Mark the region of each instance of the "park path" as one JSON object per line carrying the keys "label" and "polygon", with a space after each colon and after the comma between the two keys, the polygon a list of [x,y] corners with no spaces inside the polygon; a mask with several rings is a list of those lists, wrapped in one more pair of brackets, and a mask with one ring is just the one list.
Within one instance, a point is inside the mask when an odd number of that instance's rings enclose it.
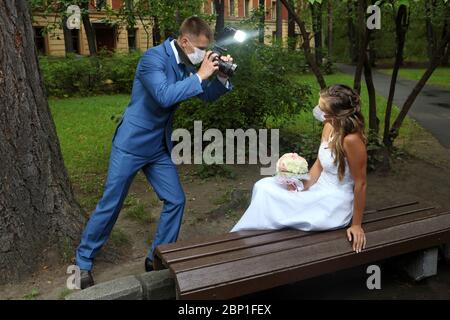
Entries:
{"label": "park path", "polygon": [[[408,115],[414,119],[423,127],[433,134],[444,147],[450,149],[450,90],[430,85],[426,85],[419,94],[409,112]],[[394,104],[401,107],[412,90],[417,81],[407,80],[403,78],[398,78],[394,98]],[[389,94],[390,79],[391,77],[376,70],[373,70],[373,79],[376,92],[387,99]],[[356,67],[351,65],[337,63],[336,66],[340,72],[354,75]]]}

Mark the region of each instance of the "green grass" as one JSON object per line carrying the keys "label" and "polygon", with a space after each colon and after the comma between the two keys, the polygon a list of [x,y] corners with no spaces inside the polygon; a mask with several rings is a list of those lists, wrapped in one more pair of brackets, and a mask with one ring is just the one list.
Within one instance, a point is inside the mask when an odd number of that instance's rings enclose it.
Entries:
{"label": "green grass", "polygon": [[[450,68],[438,67],[427,82],[427,84],[439,86],[445,88],[450,89]],[[425,71],[425,69],[421,68],[415,68],[409,69],[399,69],[399,77],[403,78],[416,81],[420,80],[420,79]],[[392,69],[376,69],[379,71],[386,74],[391,75],[392,73]]]}
{"label": "green grass", "polygon": [[93,210],[102,193],[111,147],[111,139],[117,124],[111,118],[121,114],[129,102],[129,95],[115,95],[111,96],[103,95],[98,96],[58,99],[50,99],[49,103],[56,127],[65,164],[72,182],[76,188],[83,193],[77,198],[82,207],[89,213]]}
{"label": "green grass", "polygon": [[[49,103],[56,126],[59,139],[65,164],[71,177],[75,179],[81,178],[85,179],[88,175],[106,171],[111,145],[111,140],[116,126],[116,122],[110,118],[121,114],[126,107],[129,101],[129,95],[121,95],[105,96],[101,96],[61,99],[50,99]],[[98,182],[93,185],[86,185],[86,193],[98,190]]]}

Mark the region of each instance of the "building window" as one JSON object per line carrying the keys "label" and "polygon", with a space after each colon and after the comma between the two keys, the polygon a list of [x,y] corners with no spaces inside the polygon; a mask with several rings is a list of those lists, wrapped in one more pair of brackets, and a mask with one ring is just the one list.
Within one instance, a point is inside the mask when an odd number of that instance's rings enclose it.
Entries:
{"label": "building window", "polygon": [[115,28],[110,26],[110,25],[103,23],[94,23],[93,26],[95,33],[97,48],[98,51],[107,51],[111,52],[115,50],[116,46],[116,32]]}
{"label": "building window", "polygon": [[277,5],[276,1],[272,1],[272,11],[271,9],[272,15],[271,17],[274,21],[276,18],[276,14],[277,16],[276,9]]}
{"label": "building window", "polygon": [[34,33],[34,37],[36,49],[39,55],[45,55],[47,54],[46,49],[45,37],[42,33],[44,29],[43,27],[33,27]]}
{"label": "building window", "polygon": [[217,14],[217,11],[215,5],[214,0],[212,0],[211,3],[211,13],[213,14]]}
{"label": "building window", "polygon": [[133,51],[136,50],[137,46],[136,43],[136,39],[137,29],[129,29],[127,30],[128,36],[128,45],[129,51]]}
{"label": "building window", "polygon": [[250,0],[245,0],[244,5],[244,13],[245,17],[249,17],[250,15]]}
{"label": "building window", "polygon": [[234,0],[229,0],[229,16],[234,16],[235,7],[235,3]]}

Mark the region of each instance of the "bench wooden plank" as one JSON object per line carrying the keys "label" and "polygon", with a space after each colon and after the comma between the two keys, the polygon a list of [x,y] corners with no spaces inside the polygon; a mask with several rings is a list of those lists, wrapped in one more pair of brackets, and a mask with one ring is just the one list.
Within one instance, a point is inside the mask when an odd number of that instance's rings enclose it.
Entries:
{"label": "bench wooden plank", "polygon": [[[166,253],[184,250],[190,248],[194,248],[212,244],[225,242],[236,239],[241,238],[246,238],[258,235],[276,232],[278,230],[250,230],[248,231],[242,231],[225,234],[213,235],[206,237],[193,238],[188,240],[183,240],[182,242],[178,242],[166,244],[162,244],[157,247],[157,252],[161,254]],[[419,202],[414,200],[407,200],[400,203],[395,203],[391,205],[378,209],[374,209],[365,211],[363,215],[374,213],[411,206],[419,204]]]}
{"label": "bench wooden plank", "polygon": [[[228,252],[245,248],[297,238],[311,235],[316,233],[290,229],[281,231],[279,230],[269,233],[257,235],[245,238],[238,238],[224,242],[214,243],[207,246],[202,246],[187,248],[181,251],[174,251],[164,254],[164,263],[169,264],[216,254]],[[365,215],[363,219],[363,223],[379,221],[387,219],[396,216],[409,215],[413,213],[426,211],[431,213],[434,207],[427,207],[423,208],[394,213],[380,212]],[[326,231],[327,233],[331,231]]]}
{"label": "bench wooden plank", "polygon": [[[229,298],[246,293],[249,293],[304,279],[306,275],[315,273],[320,275],[326,270],[338,270],[387,257],[420,249],[450,240],[450,212],[425,219],[406,223],[372,231],[366,232],[369,245],[363,252],[355,254],[345,237],[345,231],[340,229],[341,237],[337,239],[281,251],[267,255],[257,256],[198,269],[176,273],[177,283],[181,298]],[[326,268],[319,273],[317,269],[325,266]],[[326,267],[324,261],[332,265]],[[233,292],[230,288],[239,289]],[[307,273],[304,268],[310,268]]]}
{"label": "bench wooden plank", "polygon": [[[226,251],[211,255],[207,255],[170,262],[170,267],[174,273],[178,273],[184,271],[201,268],[212,265],[239,260],[253,256],[271,253],[289,249],[300,246],[306,246],[315,243],[334,240],[338,239],[342,237],[342,230],[329,231],[318,233],[308,233],[304,236],[277,242],[269,243],[261,243],[257,246],[245,247],[230,251]],[[415,213],[414,217],[401,216],[393,218],[387,222],[382,222],[378,221],[365,226],[365,231],[367,232],[386,227],[387,225],[395,225],[407,222],[418,220],[436,215],[442,214],[442,210],[436,209],[434,213],[426,212],[421,212]],[[283,233],[287,231],[279,231],[279,233]],[[300,234],[302,231],[296,231]]]}

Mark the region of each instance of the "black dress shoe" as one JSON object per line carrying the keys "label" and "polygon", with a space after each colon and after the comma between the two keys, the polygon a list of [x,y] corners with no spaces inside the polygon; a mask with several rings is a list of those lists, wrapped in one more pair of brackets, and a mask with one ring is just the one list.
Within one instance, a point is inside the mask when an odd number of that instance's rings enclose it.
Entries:
{"label": "black dress shoe", "polygon": [[145,261],[145,271],[148,272],[149,272],[154,270],[153,265],[153,261],[148,258],[146,258]]}
{"label": "black dress shoe", "polygon": [[80,275],[80,289],[84,289],[92,286],[95,284],[94,281],[91,271],[87,270],[81,270]]}

